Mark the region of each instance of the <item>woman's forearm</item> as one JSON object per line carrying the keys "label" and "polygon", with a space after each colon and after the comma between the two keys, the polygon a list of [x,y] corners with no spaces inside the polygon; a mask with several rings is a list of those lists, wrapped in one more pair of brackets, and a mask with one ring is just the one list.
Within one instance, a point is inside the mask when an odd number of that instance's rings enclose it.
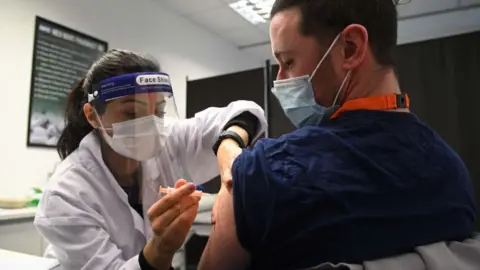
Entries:
{"label": "woman's forearm", "polygon": [[158,270],[167,270],[171,269],[171,265],[173,260],[174,254],[175,253],[169,252],[163,252],[157,249],[153,243],[153,240],[149,240],[145,246],[143,250],[143,254],[145,258],[149,265],[149,266],[145,267],[148,269],[141,269],[144,270],[149,270],[153,269]]}

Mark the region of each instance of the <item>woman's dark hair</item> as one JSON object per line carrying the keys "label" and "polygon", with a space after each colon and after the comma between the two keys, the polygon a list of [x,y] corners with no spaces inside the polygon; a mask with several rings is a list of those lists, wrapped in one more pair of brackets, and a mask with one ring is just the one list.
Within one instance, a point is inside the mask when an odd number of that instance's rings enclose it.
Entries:
{"label": "woman's dark hair", "polygon": [[92,65],[84,78],[79,81],[71,91],[67,100],[65,115],[65,127],[57,143],[57,150],[60,157],[63,160],[74,151],[77,149],[82,139],[94,129],[87,120],[82,107],[88,102],[87,98],[89,93],[92,93],[92,86],[108,78],[125,74],[140,72],[157,72],[161,70],[156,60],[150,57],[129,51],[114,49],[106,53]]}

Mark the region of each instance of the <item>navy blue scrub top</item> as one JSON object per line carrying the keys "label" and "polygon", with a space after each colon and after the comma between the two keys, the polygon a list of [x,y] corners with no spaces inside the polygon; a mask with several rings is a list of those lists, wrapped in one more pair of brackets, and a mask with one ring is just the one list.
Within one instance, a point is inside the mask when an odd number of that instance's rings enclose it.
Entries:
{"label": "navy blue scrub top", "polygon": [[412,114],[395,112],[358,110],[345,112],[326,124],[299,129],[278,139],[264,139],[258,142],[252,150],[245,150],[235,161],[233,167],[233,196],[237,235],[241,244],[251,255],[251,269],[296,269],[310,267],[326,262],[339,263],[357,263],[412,251],[417,246],[447,240],[462,240],[471,236],[474,229],[475,209],[473,189],[468,171],[459,156],[443,141],[441,137]]}

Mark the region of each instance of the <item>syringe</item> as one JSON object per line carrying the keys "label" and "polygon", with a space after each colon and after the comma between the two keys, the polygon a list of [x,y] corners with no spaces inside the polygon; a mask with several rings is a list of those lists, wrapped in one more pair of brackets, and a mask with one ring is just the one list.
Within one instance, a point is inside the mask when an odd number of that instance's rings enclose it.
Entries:
{"label": "syringe", "polygon": [[[160,190],[159,190],[161,194],[168,194],[176,190],[176,188],[168,187],[160,187]],[[214,194],[212,194],[203,192],[199,190],[195,190],[193,193],[193,195],[200,196],[210,196]]]}

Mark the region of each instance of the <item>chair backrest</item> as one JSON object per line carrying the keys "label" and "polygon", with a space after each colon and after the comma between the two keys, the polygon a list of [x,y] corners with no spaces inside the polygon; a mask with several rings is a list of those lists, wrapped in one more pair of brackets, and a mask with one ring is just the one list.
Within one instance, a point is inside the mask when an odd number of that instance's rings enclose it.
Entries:
{"label": "chair backrest", "polygon": [[455,241],[449,242],[441,242],[417,247],[414,252],[372,261],[366,261],[361,264],[351,264],[341,263],[339,264],[325,263],[302,270],[382,270],[386,269],[391,270],[401,270],[405,269],[414,270],[450,270],[454,269],[469,270],[480,270],[480,234],[476,234],[472,237],[460,242]]}

